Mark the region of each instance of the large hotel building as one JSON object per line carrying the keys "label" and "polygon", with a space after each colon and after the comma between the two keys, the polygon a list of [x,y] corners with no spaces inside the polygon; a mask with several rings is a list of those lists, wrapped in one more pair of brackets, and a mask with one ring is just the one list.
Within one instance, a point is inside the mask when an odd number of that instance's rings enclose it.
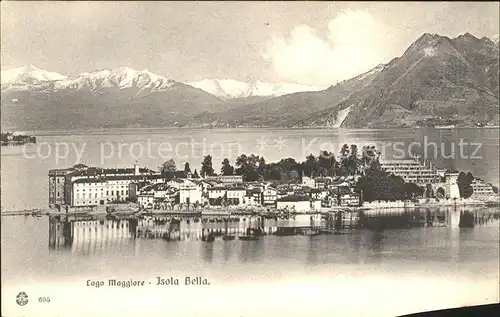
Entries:
{"label": "large hotel building", "polygon": [[135,185],[137,182],[147,181],[155,183],[165,180],[158,172],[145,168],[140,168],[136,165],[132,168],[104,168],[88,167],[82,164],[78,164],[71,168],[63,169],[54,169],[49,171],[49,207],[63,206],[80,207],[91,207],[115,201],[124,201],[135,195],[137,189]]}
{"label": "large hotel building", "polygon": [[417,161],[413,160],[387,160],[380,162],[382,168],[386,170],[387,172],[403,178],[406,183],[414,183],[419,185],[437,183],[442,181],[441,177],[436,170],[421,164]]}

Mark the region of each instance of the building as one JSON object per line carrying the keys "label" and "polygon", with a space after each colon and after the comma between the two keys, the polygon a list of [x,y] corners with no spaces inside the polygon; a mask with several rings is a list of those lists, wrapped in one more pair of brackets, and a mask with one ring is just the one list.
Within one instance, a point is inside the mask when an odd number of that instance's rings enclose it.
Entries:
{"label": "building", "polygon": [[265,206],[274,206],[276,205],[276,201],[278,198],[278,190],[272,187],[267,187],[263,192],[263,197],[262,204]]}
{"label": "building", "polygon": [[380,162],[382,169],[386,170],[387,172],[396,176],[400,176],[406,183],[425,184],[430,184],[440,182],[441,178],[434,169],[421,164],[417,161],[413,160],[388,160],[386,161],[382,161]]}
{"label": "building", "polygon": [[185,180],[181,185],[179,188],[179,203],[184,204],[200,204],[203,202],[202,199],[202,188],[203,188],[201,184],[197,184],[191,181],[187,180]]}
{"label": "building", "polygon": [[[316,203],[310,197],[297,195],[293,195],[289,196],[276,200],[276,209],[283,210],[299,212],[306,212],[311,211],[317,208]],[[319,208],[321,208],[321,204],[319,201]]]}
{"label": "building", "polygon": [[315,180],[313,178],[305,176],[302,176],[302,184],[303,186],[307,186],[313,188],[315,187]]}
{"label": "building", "polygon": [[152,192],[145,192],[137,195],[137,202],[142,209],[152,209],[154,206],[154,193]]}
{"label": "building", "polygon": [[492,186],[493,185],[485,183],[483,180],[476,178],[471,182],[471,187],[473,188],[473,192],[471,198],[482,199],[495,196],[496,195],[493,190]]}
{"label": "building", "polygon": [[244,202],[246,194],[246,188],[237,186],[217,186],[208,189],[208,194],[209,204],[214,206],[221,205],[240,205]]}
{"label": "building", "polygon": [[66,189],[65,186],[66,182],[66,178],[75,170],[71,169],[56,169],[49,171],[49,206],[54,206],[57,204],[65,204]]}
{"label": "building", "polygon": [[143,187],[140,192],[137,196],[137,201],[141,208],[146,209],[172,209],[174,204],[179,203],[180,198],[179,189],[171,186],[167,183],[156,183],[158,184],[153,184]]}
{"label": "building", "polygon": [[327,198],[329,192],[325,189],[316,188],[312,188],[309,193],[310,197],[315,200],[323,200]]}
{"label": "building", "polygon": [[49,171],[49,204],[50,208],[58,206],[85,207],[91,207],[108,203],[114,201],[122,201],[134,199],[137,192],[130,187],[130,183],[151,182],[155,183],[161,181],[162,177],[159,173],[153,171],[146,168],[141,168],[136,164],[131,168],[106,168],[88,167],[82,164],[78,164],[70,168],[64,169],[54,169]]}
{"label": "building", "polygon": [[346,194],[341,194],[339,198],[339,205],[343,207],[358,207],[361,205],[360,196],[358,193],[344,193]]}
{"label": "building", "polygon": [[246,189],[243,187],[231,187],[226,189],[226,203],[229,205],[235,205],[235,206],[243,204],[246,194]]}
{"label": "building", "polygon": [[444,184],[445,197],[448,198],[455,199],[459,199],[460,197],[460,191],[457,183],[458,179],[459,173],[450,172],[446,172],[444,178],[445,181]]}
{"label": "building", "polygon": [[219,182],[225,184],[239,184],[243,183],[243,176],[241,175],[217,175],[213,176],[205,176],[204,180],[211,180]]}

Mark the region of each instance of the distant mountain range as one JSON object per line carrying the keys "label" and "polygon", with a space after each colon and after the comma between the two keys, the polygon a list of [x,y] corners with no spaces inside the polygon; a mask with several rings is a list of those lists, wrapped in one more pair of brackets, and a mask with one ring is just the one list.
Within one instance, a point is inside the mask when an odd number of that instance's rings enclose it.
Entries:
{"label": "distant mountain range", "polygon": [[275,84],[266,82],[258,81],[251,83],[247,83],[231,79],[205,79],[198,82],[191,82],[187,84],[205,91],[225,100],[236,98],[261,97],[272,96],[279,96],[292,93],[306,91],[320,91],[325,89],[327,87],[308,86],[297,84],[283,83]]}
{"label": "distant mountain range", "polygon": [[206,79],[185,84],[144,70],[138,71],[126,67],[96,71],[72,77],[42,70],[30,65],[24,67],[1,71],[1,122],[4,129],[31,130],[50,130],[80,128],[119,127],[163,127],[167,126],[220,127],[248,126],[253,127],[333,127],[360,128],[411,127],[445,125],[470,126],[499,124],[499,54],[498,37],[479,39],[468,33],[452,38],[426,33],[419,38],[400,56],[365,73],[327,88],[287,84],[275,84],[262,82],[246,83],[231,79]]}

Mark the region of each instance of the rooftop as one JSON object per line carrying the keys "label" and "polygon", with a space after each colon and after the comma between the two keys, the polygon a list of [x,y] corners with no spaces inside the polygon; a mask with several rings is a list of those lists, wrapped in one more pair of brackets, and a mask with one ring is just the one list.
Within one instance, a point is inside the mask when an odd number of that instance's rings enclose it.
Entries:
{"label": "rooftop", "polygon": [[311,201],[311,198],[307,196],[299,195],[291,195],[279,199],[276,201],[281,202],[292,202],[307,201]]}

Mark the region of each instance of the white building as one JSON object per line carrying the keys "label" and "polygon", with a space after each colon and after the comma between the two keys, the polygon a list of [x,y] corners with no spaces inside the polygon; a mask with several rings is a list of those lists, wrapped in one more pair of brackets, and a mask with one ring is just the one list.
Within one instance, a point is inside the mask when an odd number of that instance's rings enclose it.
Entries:
{"label": "white building", "polygon": [[179,202],[182,204],[194,204],[196,203],[200,204],[203,202],[202,195],[202,188],[203,188],[201,184],[197,184],[191,181],[187,180],[185,180],[181,186],[179,188]]}
{"label": "white building", "polygon": [[313,178],[305,176],[303,176],[302,179],[302,184],[303,186],[307,186],[313,188],[315,187],[315,180]]}
{"label": "white building", "polygon": [[154,204],[154,193],[152,192],[147,192],[137,195],[137,202],[141,208],[145,209],[149,209],[153,208]]}
{"label": "white building", "polygon": [[276,203],[277,198],[278,200],[278,192],[275,188],[269,187],[263,191],[263,205],[267,206],[272,205],[274,206]]}
{"label": "white building", "polygon": [[413,160],[388,160],[380,162],[382,169],[386,170],[388,173],[393,174],[402,178],[406,183],[425,184],[430,184],[440,182],[440,177],[435,170],[430,167],[421,164],[417,161]]}
{"label": "white building", "polygon": [[243,183],[243,176],[241,175],[216,175],[214,176],[207,176],[203,179],[207,180],[211,180],[219,182],[225,184],[239,184]]}
{"label": "white building", "polygon": [[289,196],[281,199],[277,200],[276,204],[276,208],[280,210],[285,210],[289,211],[300,212],[319,211],[321,208],[321,200],[312,200],[308,197],[296,196]]}
{"label": "white building", "polygon": [[473,188],[473,192],[471,198],[482,199],[496,196],[496,195],[493,190],[492,185],[486,183],[482,180],[477,178],[472,181],[471,186]]}
{"label": "white building", "polygon": [[133,180],[129,179],[108,179],[86,178],[82,178],[74,181],[72,186],[71,205],[76,207],[104,205],[114,201],[127,201],[130,196],[129,186]]}

